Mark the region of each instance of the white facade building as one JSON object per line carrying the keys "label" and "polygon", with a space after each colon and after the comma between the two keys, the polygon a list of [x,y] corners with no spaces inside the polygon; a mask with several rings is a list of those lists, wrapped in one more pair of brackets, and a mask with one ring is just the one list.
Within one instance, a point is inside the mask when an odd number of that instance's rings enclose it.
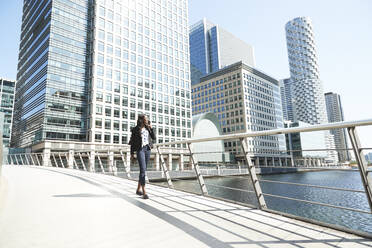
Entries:
{"label": "white facade building", "polygon": [[[279,82],[275,79],[262,72],[255,69],[241,62],[238,62],[206,76],[200,79],[200,83],[192,85],[193,115],[210,112],[215,113],[217,116],[224,134],[228,134],[267,130],[279,128],[283,128],[282,108],[280,95]],[[274,135],[251,138],[248,139],[249,149],[257,163],[264,164],[263,160],[270,160],[268,164],[275,163],[276,165],[283,162],[284,154],[286,150],[285,139],[285,135]],[[225,149],[239,156],[242,151],[240,142],[234,140],[230,141],[225,141]]]}
{"label": "white facade building", "polygon": [[129,0],[122,1],[100,0],[96,2],[93,32],[94,38],[92,43],[93,63],[92,68],[89,125],[89,142],[127,144],[129,140],[131,127],[135,126],[138,114],[147,114],[156,130],[157,142],[164,142],[191,138],[191,117],[189,52],[188,11],[188,1],[184,0],[172,1]]}

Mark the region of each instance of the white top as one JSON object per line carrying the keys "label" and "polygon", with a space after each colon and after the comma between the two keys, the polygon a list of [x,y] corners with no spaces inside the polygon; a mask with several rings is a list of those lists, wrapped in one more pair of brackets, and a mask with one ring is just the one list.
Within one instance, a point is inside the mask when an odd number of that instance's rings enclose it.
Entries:
{"label": "white top", "polygon": [[146,128],[142,128],[141,130],[142,146],[143,147],[149,144],[149,133],[147,129]]}

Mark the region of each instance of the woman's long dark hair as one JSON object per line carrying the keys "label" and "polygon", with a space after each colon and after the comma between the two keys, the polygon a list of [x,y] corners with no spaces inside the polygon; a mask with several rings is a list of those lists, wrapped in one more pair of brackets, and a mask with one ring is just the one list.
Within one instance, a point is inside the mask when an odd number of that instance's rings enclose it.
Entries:
{"label": "woman's long dark hair", "polygon": [[139,114],[138,117],[137,122],[137,126],[140,127],[145,127],[145,122],[144,124],[145,120],[145,115],[141,114]]}

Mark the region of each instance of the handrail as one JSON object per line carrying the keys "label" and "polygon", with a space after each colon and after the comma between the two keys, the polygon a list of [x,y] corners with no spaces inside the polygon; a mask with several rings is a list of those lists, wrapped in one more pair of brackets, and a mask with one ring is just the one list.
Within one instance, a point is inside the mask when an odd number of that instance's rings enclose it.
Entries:
{"label": "handrail", "polygon": [[316,185],[306,184],[295,183],[289,182],[285,182],[269,180],[260,179],[259,181],[262,182],[276,183],[281,184],[291,185],[302,186],[316,188],[326,189],[333,190],[344,191],[360,193],[365,193],[365,191],[359,190],[350,189],[342,188],[333,187],[325,186]]}
{"label": "handrail", "polygon": [[330,204],[318,202],[306,200],[283,196],[270,194],[266,193],[263,193],[263,195],[272,197],[279,198],[283,199],[296,201],[301,202],[313,204],[323,206],[335,208],[352,211],[368,214],[372,214],[372,212],[353,208],[344,207]]}
{"label": "handrail", "polygon": [[154,144],[154,146],[165,146],[177,144],[187,144],[221,140],[235,139],[239,139],[251,137],[265,136],[282,134],[303,132],[322,131],[332,129],[347,128],[361,126],[365,126],[372,125],[372,119],[365,120],[343,122],[339,122],[323,124],[315,125],[304,127],[296,127],[290,128],[274,129],[262,131],[251,132],[234,134],[224,135],[214,137],[194,139],[190,139],[178,141],[163,143]]}

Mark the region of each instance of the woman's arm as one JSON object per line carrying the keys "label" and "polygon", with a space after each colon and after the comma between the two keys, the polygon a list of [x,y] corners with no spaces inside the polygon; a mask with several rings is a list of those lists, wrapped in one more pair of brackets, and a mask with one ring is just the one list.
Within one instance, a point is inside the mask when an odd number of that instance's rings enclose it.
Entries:
{"label": "woman's arm", "polygon": [[156,136],[152,128],[150,126],[148,129],[151,139],[155,141],[156,140]]}
{"label": "woman's arm", "polygon": [[135,152],[134,149],[134,127],[131,131],[131,136],[128,144],[130,145],[130,152],[132,156]]}

